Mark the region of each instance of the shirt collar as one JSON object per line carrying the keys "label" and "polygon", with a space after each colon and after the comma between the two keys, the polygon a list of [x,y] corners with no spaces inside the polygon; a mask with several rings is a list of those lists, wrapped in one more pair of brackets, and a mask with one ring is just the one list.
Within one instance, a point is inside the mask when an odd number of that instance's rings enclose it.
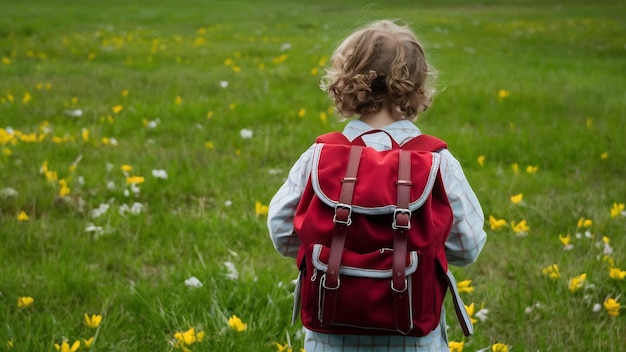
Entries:
{"label": "shirt collar", "polygon": [[422,134],[419,128],[412,122],[408,120],[399,120],[378,129],[374,128],[359,119],[355,119],[348,122],[343,130],[343,134],[351,141],[364,133],[374,130],[382,130],[386,132],[400,145],[401,145],[407,140]]}

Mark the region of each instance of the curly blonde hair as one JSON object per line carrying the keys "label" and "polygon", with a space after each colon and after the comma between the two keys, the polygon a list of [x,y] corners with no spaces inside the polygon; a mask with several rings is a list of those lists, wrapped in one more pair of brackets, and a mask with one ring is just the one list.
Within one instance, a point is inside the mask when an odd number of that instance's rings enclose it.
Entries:
{"label": "curly blonde hair", "polygon": [[422,46],[411,29],[388,20],[384,20],[372,23],[353,33],[342,42],[331,57],[330,64],[321,82],[321,87],[334,102],[337,110],[342,116],[347,117],[358,115],[363,116],[379,112],[387,104],[402,119],[414,120],[420,112],[424,111],[431,105],[434,92],[433,82],[437,72],[427,63]]}

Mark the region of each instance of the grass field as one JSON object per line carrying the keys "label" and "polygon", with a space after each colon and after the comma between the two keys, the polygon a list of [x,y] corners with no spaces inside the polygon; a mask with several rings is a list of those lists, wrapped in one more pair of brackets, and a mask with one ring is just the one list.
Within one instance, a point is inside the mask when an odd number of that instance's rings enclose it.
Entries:
{"label": "grass field", "polygon": [[626,211],[626,141],[626,5],[613,1],[395,1],[391,4],[353,1],[156,1],[0,0],[0,351],[84,351],[288,351],[302,348],[301,327],[290,323],[295,264],[275,253],[266,230],[266,206],[296,159],[320,133],[341,129],[327,97],[318,89],[319,79],[336,44],[355,28],[377,18],[403,19],[419,34],[439,75],[438,94],[432,107],[417,122],[423,131],[443,138],[462,165],[484,208],[488,242],[478,262],[467,269],[454,269],[458,281],[471,280],[472,292],[462,293],[467,306],[473,303],[476,335],[464,339],[452,313],[448,317],[450,341],[463,344],[463,351],[477,351],[501,343],[516,351],[623,351],[626,339]]}

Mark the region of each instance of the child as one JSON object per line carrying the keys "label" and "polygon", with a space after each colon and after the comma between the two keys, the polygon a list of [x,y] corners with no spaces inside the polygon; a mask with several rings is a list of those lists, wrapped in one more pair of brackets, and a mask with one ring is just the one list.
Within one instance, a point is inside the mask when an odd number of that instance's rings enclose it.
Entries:
{"label": "child", "polygon": [[[342,133],[351,141],[361,135],[366,145],[380,151],[392,148],[391,137],[399,146],[422,133],[413,123],[420,112],[424,111],[431,105],[433,93],[432,83],[435,73],[432,67],[427,63],[422,46],[409,28],[385,20],[372,23],[357,31],[344,40],[333,54],[330,65],[322,82],[322,87],[334,102],[338,113],[345,117],[359,117],[348,122]],[[473,263],[477,258],[486,240],[486,235],[483,229],[483,212],[475,195],[468,183],[459,163],[447,149],[439,150],[441,175],[454,217],[451,231],[445,245],[446,256],[450,264],[464,266]],[[382,335],[346,335],[330,334],[306,330],[304,347],[307,352],[332,351],[448,351],[445,316],[443,308],[439,325],[426,336]],[[284,256],[297,257],[301,241],[294,231],[294,214],[311,173],[314,145],[302,154],[291,170],[286,181],[274,196],[269,205],[268,226],[273,243],[278,252]],[[385,131],[362,135],[373,130]]]}

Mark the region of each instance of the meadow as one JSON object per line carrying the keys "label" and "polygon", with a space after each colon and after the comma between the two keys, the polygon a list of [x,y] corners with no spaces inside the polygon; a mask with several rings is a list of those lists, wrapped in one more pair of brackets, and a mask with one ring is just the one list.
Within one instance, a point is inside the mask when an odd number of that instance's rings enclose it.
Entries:
{"label": "meadow", "polygon": [[453,269],[475,322],[475,336],[464,338],[451,309],[447,309],[451,351],[623,351],[626,344],[626,185],[626,141],[626,4],[612,1],[504,1],[339,1],[156,1],[0,0],[0,351],[302,351],[302,326],[290,324],[295,264],[275,253],[266,229],[267,204],[300,154],[322,133],[343,128],[327,98],[319,89],[319,80],[336,45],[354,29],[375,19],[402,19],[418,34],[439,74],[434,105],[416,122],[423,132],[442,137],[459,160],[483,207],[488,241],[476,265]]}

